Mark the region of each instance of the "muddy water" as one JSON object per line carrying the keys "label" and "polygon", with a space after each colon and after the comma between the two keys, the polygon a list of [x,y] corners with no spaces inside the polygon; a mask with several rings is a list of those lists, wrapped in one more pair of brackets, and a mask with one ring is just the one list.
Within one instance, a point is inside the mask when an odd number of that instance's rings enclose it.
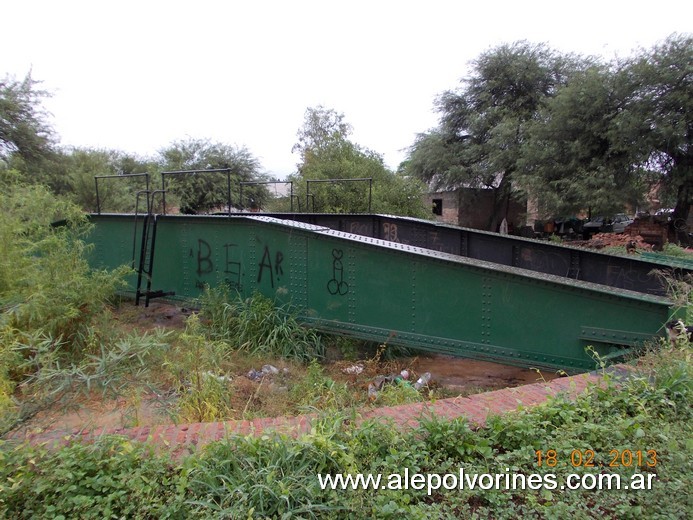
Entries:
{"label": "muddy water", "polygon": [[540,371],[490,362],[439,355],[432,355],[415,359],[410,367],[417,373],[431,372],[432,381],[451,390],[467,391],[477,389],[481,391],[516,386],[550,380],[559,376],[555,373],[550,371]]}

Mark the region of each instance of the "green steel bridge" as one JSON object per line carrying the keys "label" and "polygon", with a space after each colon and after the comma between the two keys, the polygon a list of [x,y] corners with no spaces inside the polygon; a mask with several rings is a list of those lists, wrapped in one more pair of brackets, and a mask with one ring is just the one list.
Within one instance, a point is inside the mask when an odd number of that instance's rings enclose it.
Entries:
{"label": "green steel bridge", "polygon": [[212,216],[94,213],[90,219],[94,225],[92,266],[110,268],[125,264],[135,268],[127,283],[137,302],[162,296],[190,301],[200,295],[205,286],[227,285],[245,298],[257,292],[296,308],[303,322],[324,331],[435,352],[525,366],[558,369],[574,372],[595,369],[594,351],[605,362],[617,361],[644,343],[665,335],[663,325],[678,313],[666,295],[665,286],[653,269],[680,275],[690,270],[658,261],[598,253],[544,242],[483,232],[412,219],[370,214],[352,215],[285,214],[281,215],[229,214]]}

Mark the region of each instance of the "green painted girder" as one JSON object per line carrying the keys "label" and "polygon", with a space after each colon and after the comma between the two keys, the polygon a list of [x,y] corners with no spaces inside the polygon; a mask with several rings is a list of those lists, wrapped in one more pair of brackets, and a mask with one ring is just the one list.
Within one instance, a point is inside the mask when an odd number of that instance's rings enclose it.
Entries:
{"label": "green painted girder", "polygon": [[[89,215],[94,228],[89,238],[95,247],[89,254],[89,260],[92,266],[99,268],[113,268],[123,265],[136,269],[140,262],[142,232],[144,215],[137,215],[137,224],[135,228],[135,214],[106,214],[99,215]],[[138,275],[134,270],[126,279],[129,288],[134,292]]]}
{"label": "green painted girder", "polygon": [[[588,345],[608,359],[662,333],[662,326],[672,314],[671,302],[663,298],[491,263],[268,217],[158,216],[152,288],[172,292],[181,298],[196,298],[205,286],[226,283],[246,298],[256,291],[299,309],[304,321],[323,330],[432,351],[525,366],[548,367],[574,371],[594,369],[596,361],[585,351]],[[132,216],[104,215],[94,217],[94,264],[108,268],[131,261]]]}

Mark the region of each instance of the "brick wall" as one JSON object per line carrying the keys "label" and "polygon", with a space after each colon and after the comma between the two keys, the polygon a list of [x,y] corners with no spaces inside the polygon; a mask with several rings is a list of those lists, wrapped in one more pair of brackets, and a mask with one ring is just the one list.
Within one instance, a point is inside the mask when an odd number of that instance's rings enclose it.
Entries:
{"label": "brick wall", "polygon": [[[426,204],[433,208],[434,201],[439,200],[442,206],[442,213],[435,216],[437,221],[470,228],[486,230],[493,208],[493,194],[492,190],[468,189],[459,189],[461,190],[432,193],[427,195]],[[526,204],[511,199],[508,209],[507,219],[510,226],[519,229],[524,222],[526,211]]]}
{"label": "brick wall", "polygon": [[658,248],[660,248],[668,242],[668,232],[666,224],[652,217],[644,217],[636,219],[636,220],[626,228],[625,232],[631,236],[640,235],[644,241]]}
{"label": "brick wall", "polygon": [[440,201],[440,206],[443,212],[439,215],[435,215],[436,221],[447,223],[447,224],[458,225],[459,197],[459,191],[448,191],[429,194],[427,198],[431,207],[433,207],[433,201]]}

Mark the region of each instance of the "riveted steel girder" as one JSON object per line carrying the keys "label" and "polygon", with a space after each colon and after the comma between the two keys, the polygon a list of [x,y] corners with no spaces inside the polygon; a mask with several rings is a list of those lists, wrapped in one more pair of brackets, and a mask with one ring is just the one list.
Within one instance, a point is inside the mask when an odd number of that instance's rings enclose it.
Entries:
{"label": "riveted steel girder", "polygon": [[[266,217],[158,216],[156,220],[157,235],[151,286],[187,299],[197,297],[206,285],[226,284],[246,297],[258,292],[297,307],[304,321],[323,330],[438,352],[528,366],[560,368],[568,371],[593,370],[596,362],[586,348],[591,345],[596,353],[609,359],[662,333],[662,325],[672,316],[671,302],[665,298],[456,255],[306,224]],[[93,260],[95,266],[111,267],[130,262],[133,226],[132,216],[118,215],[91,216],[95,226]]]}

